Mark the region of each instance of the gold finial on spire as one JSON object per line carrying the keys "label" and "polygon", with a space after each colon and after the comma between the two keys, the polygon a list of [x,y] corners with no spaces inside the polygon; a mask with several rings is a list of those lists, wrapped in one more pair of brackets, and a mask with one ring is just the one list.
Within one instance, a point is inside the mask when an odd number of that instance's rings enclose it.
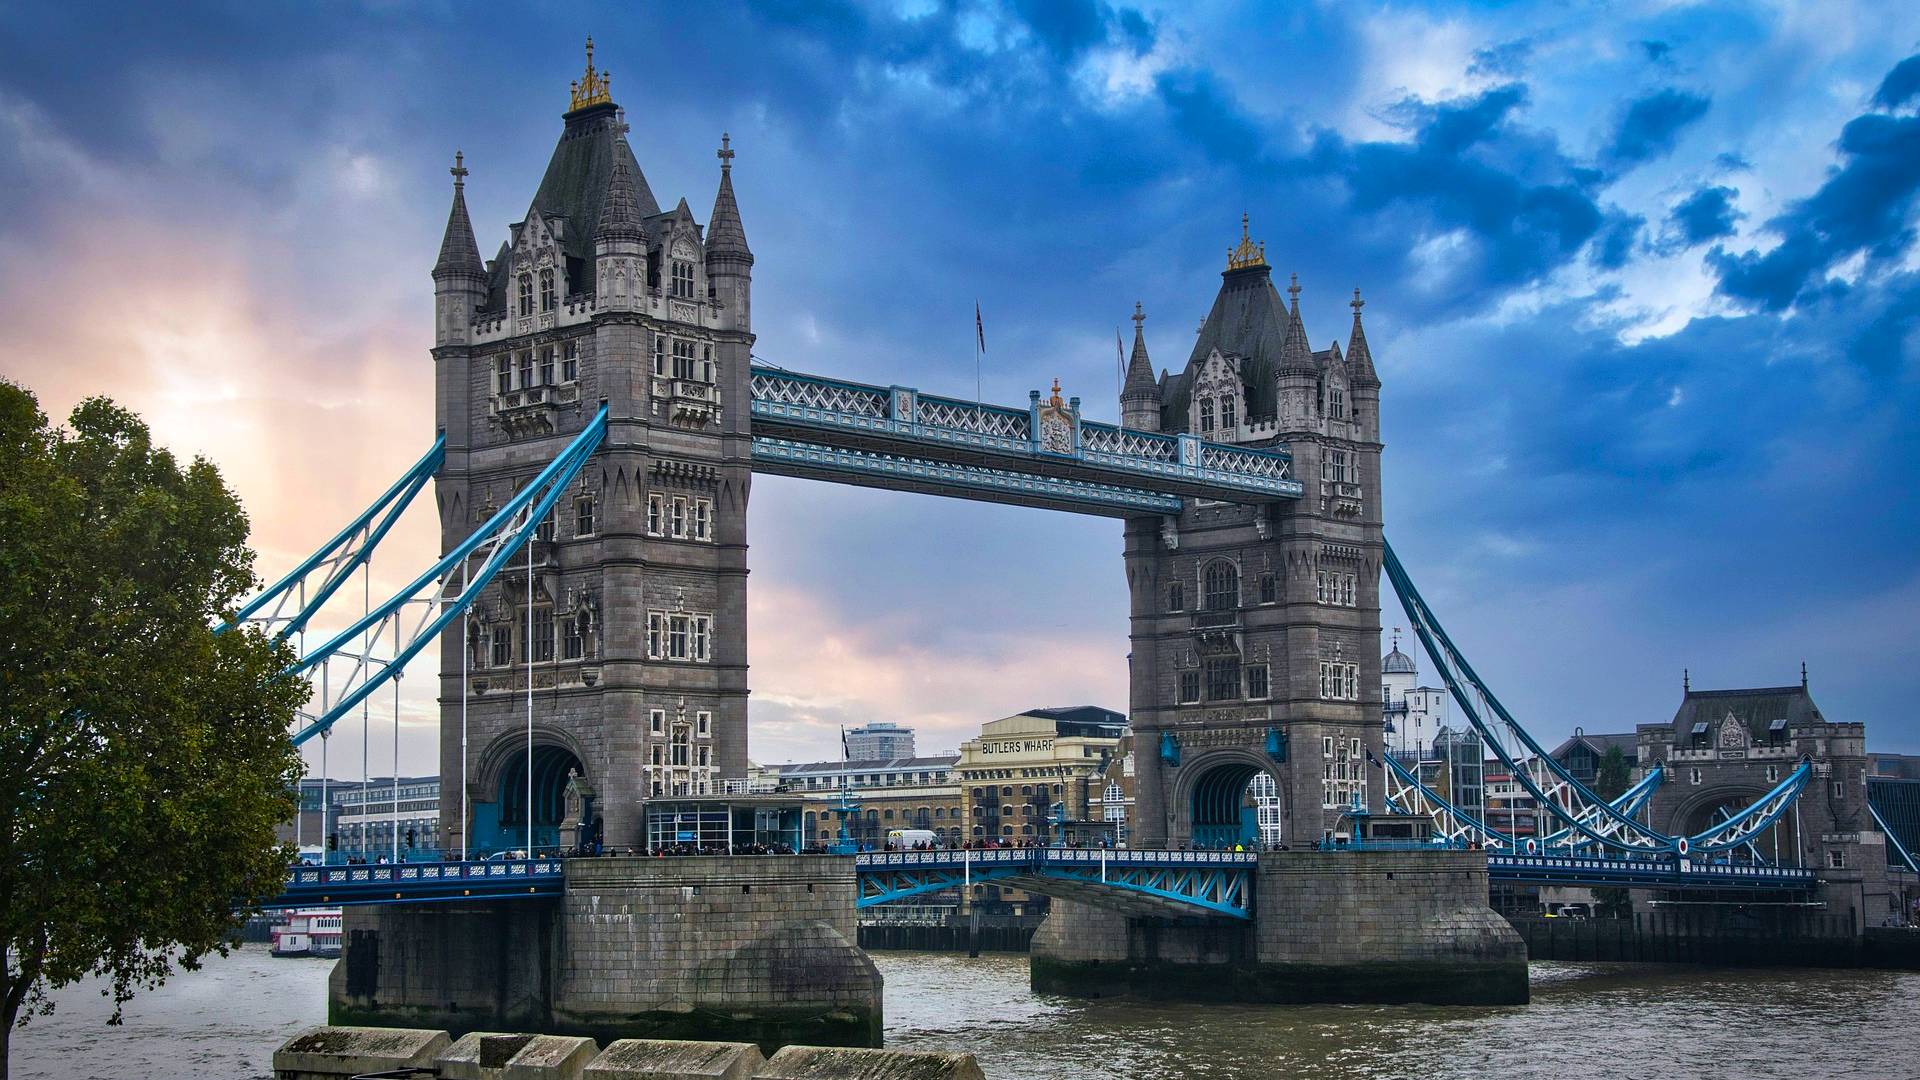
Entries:
{"label": "gold finial on spire", "polygon": [[575,111],[597,105],[610,103],[610,72],[596,71],[593,60],[594,45],[590,35],[586,40],[586,64],[583,77],[571,84],[571,96],[570,111]]}
{"label": "gold finial on spire", "polygon": [[1264,243],[1255,244],[1250,238],[1250,216],[1243,212],[1242,221],[1243,230],[1241,241],[1236,248],[1230,249],[1228,257],[1228,270],[1235,270],[1266,267],[1268,265],[1264,253]]}
{"label": "gold finial on spire", "polygon": [[1058,378],[1056,376],[1052,381],[1051,393],[1049,404],[1056,409],[1062,408],[1064,404],[1061,395],[1061,386]]}

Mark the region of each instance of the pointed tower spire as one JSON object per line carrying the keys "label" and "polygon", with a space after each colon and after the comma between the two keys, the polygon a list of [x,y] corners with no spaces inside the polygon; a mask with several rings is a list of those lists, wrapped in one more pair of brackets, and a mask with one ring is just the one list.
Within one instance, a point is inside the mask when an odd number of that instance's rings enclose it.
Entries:
{"label": "pointed tower spire", "polygon": [[1318,369],[1312,358],[1312,352],[1299,311],[1299,295],[1301,291],[1296,273],[1292,275],[1288,289],[1290,300],[1288,323],[1281,346],[1277,374],[1318,374]]}
{"label": "pointed tower spire", "polygon": [[736,154],[730,147],[730,136],[723,131],[720,149],[715,153],[721,163],[721,174],[713,211],[708,225],[707,238],[709,256],[721,255],[743,257],[750,262],[752,257],[746,239],[730,176],[732,160]]}
{"label": "pointed tower spire", "polygon": [[457,151],[455,164],[450,171],[454,179],[453,199],[438,259],[432,271],[436,281],[444,276],[458,273],[485,274],[485,268],[478,254],[477,244],[464,198],[464,179],[469,172],[464,166],[463,154]]}
{"label": "pointed tower spire", "polygon": [[1354,386],[1377,388],[1381,385],[1374,366],[1363,330],[1361,310],[1365,304],[1356,286],[1350,306],[1353,310],[1353,323],[1346,356],[1351,375],[1351,381]]}
{"label": "pointed tower spire", "polygon": [[1162,396],[1144,338],[1144,312],[1141,304],[1137,302],[1132,318],[1136,327],[1134,340],[1120,399],[1123,426],[1134,430],[1157,431],[1160,427]]}
{"label": "pointed tower spire", "polygon": [[638,241],[644,239],[643,220],[631,171],[627,164],[632,155],[626,139],[627,127],[622,110],[617,124],[612,166],[595,235],[596,240],[619,240]]}

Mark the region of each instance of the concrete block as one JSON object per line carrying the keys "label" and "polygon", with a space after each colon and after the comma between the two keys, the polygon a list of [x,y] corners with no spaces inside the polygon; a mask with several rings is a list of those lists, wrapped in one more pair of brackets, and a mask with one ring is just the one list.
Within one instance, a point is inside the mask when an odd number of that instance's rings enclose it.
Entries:
{"label": "concrete block", "polygon": [[492,1032],[471,1032],[456,1040],[435,1057],[434,1064],[443,1080],[499,1080],[501,1070],[509,1059],[530,1041],[534,1036]]}
{"label": "concrete block", "polygon": [[407,1068],[429,1068],[451,1042],[446,1031],[421,1029],[317,1026],[296,1034],[275,1051],[272,1062],[276,1080],[325,1080]]}
{"label": "concrete block", "polygon": [[538,1035],[531,1040],[507,1062],[501,1074],[502,1080],[580,1080],[585,1066],[598,1057],[599,1047],[591,1038],[572,1036]]}
{"label": "concrete block", "polygon": [[985,1075],[971,1054],[952,1052],[921,1052],[834,1047],[788,1046],[776,1053],[756,1075],[757,1080],[985,1080]]}
{"label": "concrete block", "polygon": [[611,1043],[582,1073],[582,1080],[749,1080],[766,1061],[756,1045],[744,1043],[627,1039]]}

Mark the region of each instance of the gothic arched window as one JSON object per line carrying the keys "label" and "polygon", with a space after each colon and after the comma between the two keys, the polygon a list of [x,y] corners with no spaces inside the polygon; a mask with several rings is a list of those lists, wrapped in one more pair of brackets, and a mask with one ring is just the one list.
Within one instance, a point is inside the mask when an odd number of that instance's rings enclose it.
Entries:
{"label": "gothic arched window", "polygon": [[1237,425],[1237,419],[1236,398],[1231,395],[1225,395],[1221,398],[1220,409],[1220,427],[1225,428],[1231,428]]}
{"label": "gothic arched window", "polygon": [[552,312],[556,305],[555,275],[553,269],[545,268],[540,271],[539,276],[540,300],[540,311],[544,313]]}
{"label": "gothic arched window", "polygon": [[1181,583],[1175,582],[1168,587],[1168,610],[1173,611],[1180,611],[1184,609],[1184,591]]}
{"label": "gothic arched window", "polygon": [[1199,404],[1199,429],[1201,433],[1209,433],[1214,430],[1215,422],[1214,403],[1212,397],[1202,397]]}
{"label": "gothic arched window", "polygon": [[1234,610],[1239,607],[1239,579],[1237,567],[1229,561],[1222,559],[1208,563],[1204,575],[1204,608],[1210,611]]}
{"label": "gothic arched window", "polygon": [[533,311],[533,281],[531,273],[521,273],[518,277],[518,293],[519,315],[528,317]]}

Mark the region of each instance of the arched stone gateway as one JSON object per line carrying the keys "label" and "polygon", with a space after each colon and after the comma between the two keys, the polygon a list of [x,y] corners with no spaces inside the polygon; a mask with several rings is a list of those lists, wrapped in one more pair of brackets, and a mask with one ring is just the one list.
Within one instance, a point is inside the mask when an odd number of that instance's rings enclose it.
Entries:
{"label": "arched stone gateway", "polygon": [[[530,771],[524,735],[516,742],[504,736],[483,758],[473,803],[474,852],[483,853],[506,850],[553,851],[561,846],[560,828],[567,818],[569,782],[578,790],[587,771],[572,749],[536,735]],[[531,836],[529,841],[528,797],[532,797]],[[586,819],[592,819],[591,808],[587,808]]]}
{"label": "arched stone gateway", "polygon": [[1225,850],[1240,844],[1253,849],[1261,843],[1260,810],[1250,789],[1257,776],[1273,777],[1273,769],[1254,752],[1228,750],[1206,755],[1193,761],[1179,781],[1179,801],[1184,812],[1185,842],[1195,849]]}

